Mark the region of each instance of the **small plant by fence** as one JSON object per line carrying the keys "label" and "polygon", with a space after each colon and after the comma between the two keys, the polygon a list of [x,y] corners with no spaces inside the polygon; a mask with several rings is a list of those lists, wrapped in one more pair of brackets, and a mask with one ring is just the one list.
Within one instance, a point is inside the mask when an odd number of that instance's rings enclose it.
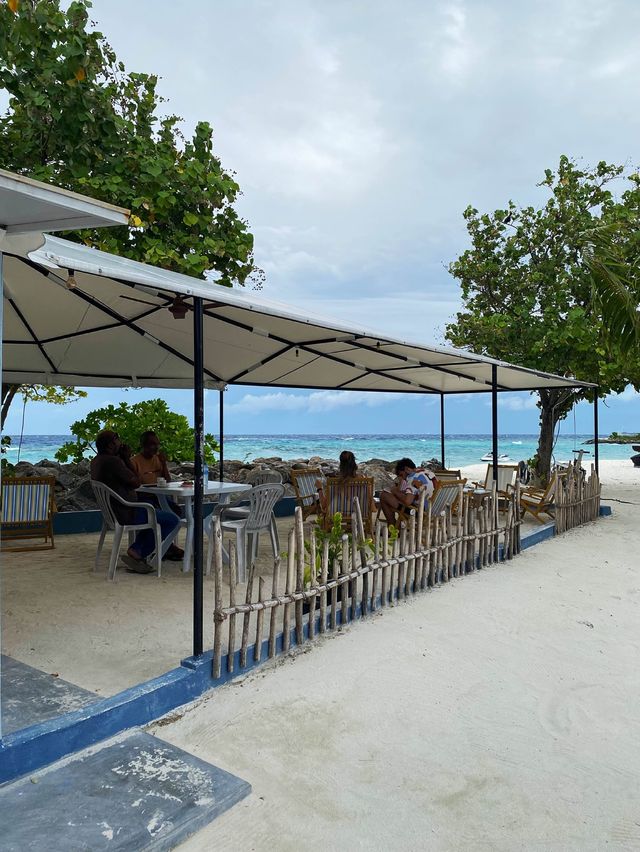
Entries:
{"label": "small plant by fence", "polygon": [[595,520],[599,517],[600,509],[601,485],[597,474],[592,464],[588,478],[583,468],[577,462],[571,462],[563,473],[559,476],[554,499],[555,505],[556,534],[560,534],[572,528]]}
{"label": "small plant by fence", "polygon": [[424,497],[398,532],[377,521],[372,539],[366,539],[360,505],[354,500],[352,535],[343,534],[341,539],[321,534],[315,526],[305,528],[301,510],[297,508],[294,525],[289,534],[287,554],[274,560],[272,575],[256,576],[255,562],[249,568],[246,585],[238,583],[235,549],[231,543],[229,554],[228,606],[223,603],[224,595],[222,534],[218,517],[214,522],[213,537],[214,595],[214,624],[213,677],[221,676],[222,658],[226,653],[228,672],[233,672],[238,647],[240,668],[289,650],[293,642],[299,646],[323,634],[438,584],[445,583],[520,552],[520,512],[519,485],[509,497],[499,496],[495,490],[478,505],[476,496],[464,492],[461,485],[457,502],[435,518],[429,506],[424,512]]}

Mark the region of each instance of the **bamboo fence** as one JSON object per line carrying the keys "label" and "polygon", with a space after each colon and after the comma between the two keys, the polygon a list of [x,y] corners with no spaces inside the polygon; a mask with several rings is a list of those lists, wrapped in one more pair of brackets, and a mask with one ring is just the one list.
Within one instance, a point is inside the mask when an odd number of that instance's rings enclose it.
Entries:
{"label": "bamboo fence", "polygon": [[394,537],[385,523],[375,522],[373,539],[366,539],[360,505],[354,500],[351,535],[344,534],[337,549],[313,526],[304,527],[301,509],[296,509],[295,523],[289,534],[287,553],[273,560],[273,575],[256,577],[255,563],[250,566],[244,591],[238,584],[235,549],[230,547],[228,605],[223,604],[223,564],[222,533],[218,517],[213,526],[214,616],[213,678],[220,678],[225,654],[228,672],[289,651],[293,642],[298,646],[354,620],[362,618],[438,584],[443,584],[520,553],[520,517],[519,484],[508,499],[497,494],[496,489],[482,500],[460,488],[456,504],[435,518],[429,506],[424,510],[424,499]]}
{"label": "bamboo fence", "polygon": [[566,471],[559,477],[554,500],[555,504],[555,534],[560,534],[572,528],[595,520],[599,517],[600,509],[601,485],[597,474],[592,464],[588,478],[582,467],[576,462],[571,462]]}

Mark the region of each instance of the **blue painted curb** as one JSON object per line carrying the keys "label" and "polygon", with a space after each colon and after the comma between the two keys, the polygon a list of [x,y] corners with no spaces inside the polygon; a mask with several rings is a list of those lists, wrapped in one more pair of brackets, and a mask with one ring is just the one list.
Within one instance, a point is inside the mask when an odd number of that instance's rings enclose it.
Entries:
{"label": "blue painted curb", "polygon": [[[254,659],[254,646],[249,646],[246,666],[240,669],[240,650],[234,652],[233,671],[229,673],[227,654],[221,660],[221,676],[214,680],[212,672],[213,652],[209,651],[198,657],[190,657],[182,660],[181,665],[159,677],[51,720],[28,727],[8,735],[0,741],[0,784],[45,766],[66,755],[80,750],[125,730],[147,724],[177,708],[192,701],[211,689],[224,684],[256,668],[268,659],[268,640],[263,640],[258,660]],[[552,521],[522,538],[521,546],[523,550],[553,536],[555,527]],[[276,655],[281,654],[284,646],[284,634],[280,633],[276,641]],[[297,647],[295,626],[290,631],[290,648]],[[601,516],[611,515],[611,506],[601,506]],[[342,612],[339,608],[336,614],[336,626],[342,626]],[[308,618],[303,627],[304,639],[309,638]],[[316,617],[316,636],[319,635],[320,613]],[[361,605],[356,606],[356,619],[362,615]],[[501,545],[498,558],[504,556]],[[378,607],[382,601],[378,595]]]}

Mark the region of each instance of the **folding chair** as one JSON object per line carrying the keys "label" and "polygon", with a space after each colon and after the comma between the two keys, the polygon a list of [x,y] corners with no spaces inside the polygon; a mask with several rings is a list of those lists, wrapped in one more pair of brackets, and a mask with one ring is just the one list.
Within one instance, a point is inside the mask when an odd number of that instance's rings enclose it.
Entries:
{"label": "folding chair", "polygon": [[[1,533],[3,550],[10,551],[25,551],[49,549],[55,547],[52,519],[55,510],[54,499],[55,477],[25,477],[23,478],[7,478],[2,481]],[[19,547],[5,547],[5,542],[22,541],[35,538],[44,538],[44,544],[25,544]]]}
{"label": "folding chair", "polygon": [[303,517],[303,521],[313,514],[320,515],[322,510],[318,499],[316,481],[324,478],[321,469],[310,469],[291,470],[291,480],[294,490],[297,503],[302,509]]}

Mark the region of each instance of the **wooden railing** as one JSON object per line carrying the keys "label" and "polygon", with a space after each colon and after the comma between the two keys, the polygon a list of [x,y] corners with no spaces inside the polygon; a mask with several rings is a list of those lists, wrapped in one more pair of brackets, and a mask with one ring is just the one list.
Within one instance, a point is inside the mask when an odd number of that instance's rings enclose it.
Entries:
{"label": "wooden railing", "polygon": [[213,527],[214,622],[213,676],[219,678],[225,654],[228,672],[233,672],[237,662],[240,668],[289,651],[293,642],[298,646],[322,634],[439,584],[458,578],[500,560],[513,558],[520,550],[519,485],[507,499],[494,492],[477,504],[477,497],[463,492],[461,485],[456,508],[450,508],[437,517],[432,517],[429,508],[424,512],[424,499],[396,535],[384,523],[376,522],[373,539],[366,540],[360,507],[354,500],[353,533],[332,542],[314,526],[304,526],[301,511],[298,507],[285,554],[273,560],[272,570],[257,575],[256,564],[250,565],[246,584],[238,583],[234,545],[230,546],[229,584],[223,579],[222,534],[218,518]]}
{"label": "wooden railing", "polygon": [[597,474],[592,464],[588,478],[582,466],[572,461],[559,477],[554,500],[555,504],[555,531],[559,534],[577,526],[596,520],[599,516],[600,511],[601,485]]}

